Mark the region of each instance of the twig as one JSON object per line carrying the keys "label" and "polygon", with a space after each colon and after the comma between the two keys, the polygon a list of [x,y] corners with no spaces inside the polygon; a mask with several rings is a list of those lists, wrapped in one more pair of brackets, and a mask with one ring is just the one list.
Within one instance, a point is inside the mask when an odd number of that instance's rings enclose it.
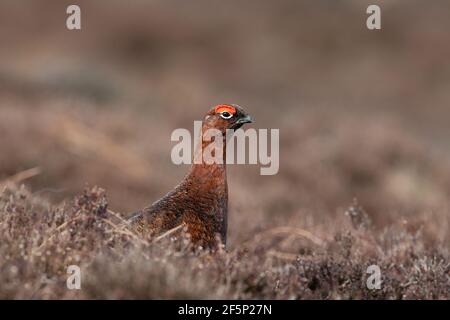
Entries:
{"label": "twig", "polygon": [[291,253],[277,251],[275,250],[269,250],[267,253],[267,255],[275,257],[281,259],[291,261],[296,261],[299,255]]}
{"label": "twig", "polygon": [[139,237],[135,234],[126,228],[127,227],[121,228],[115,224],[111,221],[107,219],[101,219],[108,224],[113,227],[113,231],[118,233],[120,234],[127,235],[133,238],[134,239],[139,241],[148,246],[149,244],[147,241]]}
{"label": "twig", "polygon": [[289,236],[296,236],[305,238],[309,240],[315,244],[319,246],[323,246],[324,245],[324,241],[318,237],[312,234],[310,231],[299,228],[289,227],[278,227],[271,229],[267,230],[255,235],[253,238],[245,242],[247,243],[251,241],[259,241],[262,237],[263,239],[266,235],[275,234],[282,234],[287,233],[291,235]]}
{"label": "twig", "polygon": [[272,250],[268,250],[266,254],[269,256],[275,257],[281,259],[291,261],[295,261],[299,259],[304,260],[310,260],[314,258],[311,256],[306,256],[289,252],[284,252],[271,249]]}
{"label": "twig", "polygon": [[130,223],[130,222],[125,219],[119,215],[119,214],[112,211],[113,210],[108,209],[107,212],[117,218],[123,223],[127,225],[131,224]]}
{"label": "twig", "polygon": [[183,223],[167,231],[161,235],[155,238],[156,239],[152,242],[156,242],[155,243],[172,234],[186,225],[184,222]]}
{"label": "twig", "polygon": [[17,173],[1,181],[0,182],[0,187],[4,185],[6,185],[10,183],[14,183],[16,184],[33,177],[38,175],[41,173],[41,169],[39,167],[35,167]]}

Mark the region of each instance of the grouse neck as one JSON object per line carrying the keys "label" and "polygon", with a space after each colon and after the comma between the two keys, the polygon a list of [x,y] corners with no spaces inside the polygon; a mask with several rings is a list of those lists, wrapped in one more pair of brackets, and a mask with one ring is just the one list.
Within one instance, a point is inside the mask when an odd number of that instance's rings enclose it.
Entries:
{"label": "grouse neck", "polygon": [[190,171],[189,176],[194,175],[198,175],[202,176],[206,175],[210,177],[211,179],[216,178],[221,178],[226,180],[226,135],[223,131],[222,136],[222,144],[214,144],[216,146],[220,145],[222,155],[218,154],[217,156],[222,161],[212,161],[211,155],[213,158],[216,156],[215,152],[219,150],[215,150],[213,144],[215,138],[209,139],[204,137],[203,134],[207,128],[206,129],[204,125],[200,134],[201,140],[196,147],[194,155],[193,163]]}

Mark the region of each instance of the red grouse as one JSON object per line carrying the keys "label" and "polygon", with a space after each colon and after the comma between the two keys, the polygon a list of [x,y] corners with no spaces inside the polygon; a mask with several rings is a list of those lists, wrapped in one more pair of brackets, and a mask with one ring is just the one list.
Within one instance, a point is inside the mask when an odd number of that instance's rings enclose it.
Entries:
{"label": "red grouse", "polygon": [[[226,244],[228,200],[228,195],[226,171],[226,129],[236,130],[246,123],[251,123],[252,119],[242,108],[236,105],[218,105],[210,110],[205,116],[202,125],[201,145],[197,146],[195,160],[186,176],[180,184],[162,198],[143,210],[134,214],[130,219],[133,229],[143,235],[156,236],[172,229],[184,223],[194,245],[206,247],[215,247],[219,238],[222,244]],[[212,162],[205,160],[203,156],[198,157],[201,150],[205,150],[215,139],[205,138],[204,134],[209,129],[216,129],[220,131],[223,139],[222,148],[223,161]]]}

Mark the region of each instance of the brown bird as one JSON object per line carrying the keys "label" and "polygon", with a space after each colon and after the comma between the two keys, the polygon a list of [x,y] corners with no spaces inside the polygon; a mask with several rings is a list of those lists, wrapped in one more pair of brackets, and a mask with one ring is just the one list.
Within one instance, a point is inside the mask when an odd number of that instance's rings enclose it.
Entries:
{"label": "brown bird", "polygon": [[[185,178],[171,191],[162,198],[143,210],[134,214],[130,219],[133,229],[143,235],[156,236],[184,224],[193,244],[199,246],[212,248],[218,245],[218,238],[222,244],[226,245],[228,204],[228,192],[226,170],[226,129],[236,130],[246,123],[251,123],[252,119],[240,106],[224,104],[212,108],[205,116],[202,123],[202,139],[195,151],[194,162]],[[214,139],[206,138],[204,134],[208,129],[216,129],[220,131],[223,137],[222,152],[223,161],[215,161],[223,163],[212,163],[201,156],[203,152]],[[216,151],[211,151],[212,157]]]}

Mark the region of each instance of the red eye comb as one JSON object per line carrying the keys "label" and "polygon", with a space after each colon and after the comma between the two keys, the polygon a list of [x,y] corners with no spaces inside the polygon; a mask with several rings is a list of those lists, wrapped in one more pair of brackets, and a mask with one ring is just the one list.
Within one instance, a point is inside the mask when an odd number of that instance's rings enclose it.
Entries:
{"label": "red eye comb", "polygon": [[216,113],[229,112],[231,114],[235,114],[236,112],[236,108],[232,106],[228,105],[219,105],[215,107],[215,111]]}

